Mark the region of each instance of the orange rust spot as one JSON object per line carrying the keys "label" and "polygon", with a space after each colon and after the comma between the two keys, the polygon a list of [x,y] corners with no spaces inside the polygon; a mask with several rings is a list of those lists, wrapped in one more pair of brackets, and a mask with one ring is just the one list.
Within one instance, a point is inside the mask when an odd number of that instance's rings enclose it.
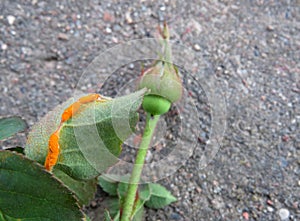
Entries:
{"label": "orange rust spot", "polygon": [[89,95],[82,97],[78,100],[81,104],[84,104],[95,101],[101,97],[100,94],[89,94]]}
{"label": "orange rust spot", "polygon": [[79,103],[78,101],[74,103],[64,110],[64,111],[61,118],[61,123],[62,123],[70,119],[73,115],[77,113],[81,105],[81,103]]}
{"label": "orange rust spot", "polygon": [[64,111],[61,118],[61,123],[66,122],[68,120],[77,113],[82,104],[90,103],[91,102],[95,101],[101,97],[99,94],[89,94],[89,95],[79,98],[79,100],[74,103],[64,110]]}
{"label": "orange rust spot", "polygon": [[57,131],[55,132],[50,136],[48,144],[49,144],[49,150],[53,153],[58,153],[59,151],[59,136]]}
{"label": "orange rust spot", "polygon": [[[48,144],[48,152],[44,165],[46,169],[46,170],[51,171],[52,168],[57,162],[60,151],[59,142],[59,132],[62,126],[62,124],[74,116],[79,110],[82,104],[84,104],[98,100],[102,96],[99,94],[90,94],[88,95],[80,98],[75,102],[65,109],[61,117],[61,123],[58,129],[50,136]],[[107,99],[103,99],[104,103]]]}
{"label": "orange rust spot", "polygon": [[52,168],[56,163],[60,152],[59,147],[59,131],[56,131],[50,136],[48,144],[49,148],[48,149],[48,153],[45,162],[44,167],[45,165],[46,170],[51,171]]}

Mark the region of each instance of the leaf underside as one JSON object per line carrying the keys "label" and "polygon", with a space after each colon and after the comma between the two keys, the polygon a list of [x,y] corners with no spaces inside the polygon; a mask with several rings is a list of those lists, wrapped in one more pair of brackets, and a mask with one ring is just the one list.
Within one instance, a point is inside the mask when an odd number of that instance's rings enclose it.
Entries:
{"label": "leaf underside", "polygon": [[[138,119],[137,111],[142,102],[143,96],[146,90],[141,90],[134,93],[121,97],[103,102],[94,102],[83,105],[75,116],[63,124],[60,133],[60,153],[56,167],[69,175],[75,179],[90,179],[94,178],[118,161],[117,157],[121,151],[121,145],[133,132]],[[61,115],[65,109],[67,107],[75,101],[69,100],[56,108],[42,119],[39,123],[35,125],[30,133],[26,144],[25,153],[29,158],[37,161],[43,165],[48,151],[48,140],[50,136],[57,128],[60,122]]]}

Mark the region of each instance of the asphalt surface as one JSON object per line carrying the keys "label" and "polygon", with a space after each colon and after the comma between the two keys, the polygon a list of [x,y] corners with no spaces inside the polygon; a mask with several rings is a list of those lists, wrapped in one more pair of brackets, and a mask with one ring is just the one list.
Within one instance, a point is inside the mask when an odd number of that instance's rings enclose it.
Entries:
{"label": "asphalt surface", "polygon": [[[198,144],[193,155],[172,175],[160,181],[178,198],[177,202],[161,210],[146,210],[145,220],[273,220],[300,220],[300,104],[300,4],[299,0],[281,1],[184,1],[82,1],[63,0],[59,1],[15,1],[1,0],[0,5],[0,116],[20,115],[27,121],[30,127],[56,106],[71,97],[82,74],[95,57],[107,49],[130,40],[154,37],[157,25],[166,20],[171,27],[171,40],[190,49],[208,64],[208,71],[222,86],[223,98],[226,103],[226,128],[217,156],[209,155],[211,161],[205,168],[199,169],[200,154],[210,139],[210,128],[213,123],[210,113],[212,107],[205,95],[205,91],[197,81],[188,89],[195,102],[200,115],[199,121],[189,127],[199,127]],[[28,130],[11,139],[1,142],[2,148],[25,145]],[[87,209],[91,217],[96,217],[102,201],[106,196],[99,191],[97,197]],[[118,77],[113,83],[103,82],[111,91],[102,92],[114,96],[118,83],[130,80],[126,72],[121,72],[124,77]],[[140,71],[139,63],[128,64],[128,70]],[[81,88],[90,93],[91,84]],[[194,69],[197,77],[197,64]],[[167,125],[173,124],[167,121]]]}

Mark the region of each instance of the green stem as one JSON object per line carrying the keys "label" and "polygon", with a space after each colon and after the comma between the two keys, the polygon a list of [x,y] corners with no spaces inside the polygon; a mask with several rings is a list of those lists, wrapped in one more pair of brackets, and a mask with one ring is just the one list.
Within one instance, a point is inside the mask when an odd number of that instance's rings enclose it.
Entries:
{"label": "green stem", "polygon": [[122,217],[121,221],[130,221],[132,217],[131,216],[132,214],[135,201],[137,189],[138,189],[138,184],[140,180],[141,175],[145,159],[155,128],[160,116],[156,115],[152,117],[148,112],[147,114],[146,123],[144,132],[142,140],[138,151],[133,169],[131,176],[130,181],[128,188],[126,197],[123,205],[124,205],[122,213]]}

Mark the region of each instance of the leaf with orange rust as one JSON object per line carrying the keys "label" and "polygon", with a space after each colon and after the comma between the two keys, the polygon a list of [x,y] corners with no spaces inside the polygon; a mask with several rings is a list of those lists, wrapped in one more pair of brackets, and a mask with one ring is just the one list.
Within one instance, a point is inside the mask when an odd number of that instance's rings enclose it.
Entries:
{"label": "leaf with orange rust", "polygon": [[[54,167],[63,171],[67,174],[75,179],[91,179],[97,176],[118,161],[117,157],[120,153],[122,144],[133,132],[138,119],[137,111],[142,101],[146,90],[143,89],[134,93],[121,97],[109,100],[105,102],[93,102],[83,105],[78,113],[62,125],[59,135],[59,140],[60,152],[57,163]],[[61,115],[68,106],[74,102],[74,100],[69,100],[59,106],[43,118],[40,122],[35,125],[29,135],[25,150],[26,156],[43,164],[45,160],[48,150],[48,140],[50,136],[59,126]]]}

